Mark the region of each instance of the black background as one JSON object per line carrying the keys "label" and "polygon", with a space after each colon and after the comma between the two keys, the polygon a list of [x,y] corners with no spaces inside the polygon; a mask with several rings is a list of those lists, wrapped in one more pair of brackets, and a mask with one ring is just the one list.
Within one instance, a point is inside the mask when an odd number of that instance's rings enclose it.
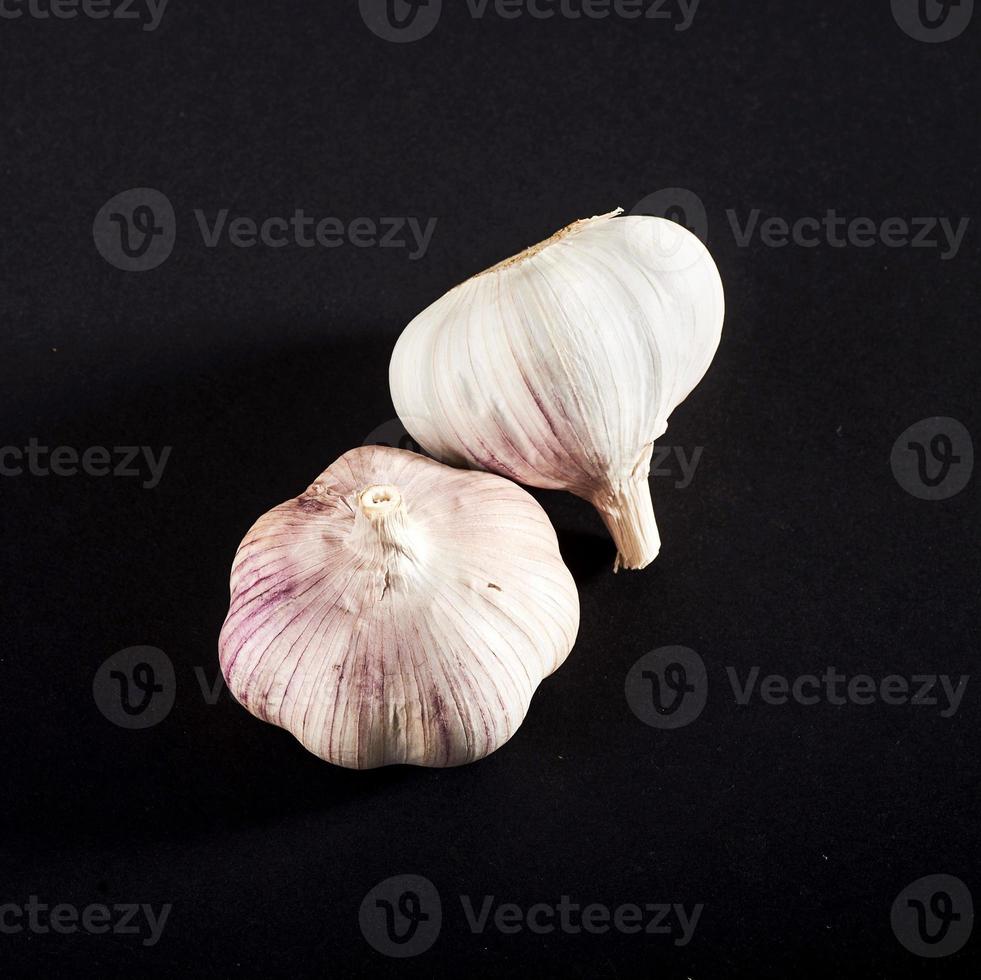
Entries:
{"label": "black background", "polygon": [[[3,754],[0,902],[174,904],[160,943],[145,949],[137,936],[0,934],[0,968],[6,975],[456,975],[488,976],[523,969],[574,976],[785,976],[789,969],[880,977],[963,975],[977,958],[977,937],[949,960],[920,960],[897,943],[888,919],[893,898],[917,877],[948,872],[977,889],[978,692],[971,683],[954,718],[928,707],[735,704],[724,667],[778,673],[971,674],[978,648],[977,480],[947,502],[915,500],[891,476],[890,449],[903,429],[926,416],[952,416],[978,434],[978,110],[981,22],[949,44],[918,43],[898,29],[887,2],[703,2],[687,32],[661,21],[473,20],[453,1],[429,38],[399,46],[369,32],[354,3],[172,0],[156,32],[127,21],[0,20],[3,445],[174,447],[162,481],[24,476],[0,479],[5,643],[0,648]],[[225,694],[208,705],[194,668],[214,682],[231,556],[250,523],[394,416],[386,384],[390,348],[405,322],[455,283],[569,222],[678,185],[703,199],[729,305],[722,346],[705,380],[673,417],[667,442],[705,453],[690,488],[653,480],[664,551],[648,571],[612,576],[613,550],[589,506],[573,497],[540,492],[581,590],[582,626],[573,656],[540,690],[517,737],[487,760],[458,770],[339,771],[307,754],[289,734],[259,723]],[[223,208],[260,220],[271,215],[438,217],[426,257],[412,262],[401,249],[204,248],[190,214]],[[458,896],[507,902],[705,903],[705,911],[687,948],[661,936],[470,933]],[[724,213],[770,216],[973,217],[956,259],[914,248],[738,247]],[[369,888],[398,873],[427,876],[443,895],[443,932],[429,953],[404,962],[384,958],[361,937],[357,909]],[[626,706],[623,678],[642,653],[673,643],[698,650],[709,670],[709,703],[696,723],[672,733],[645,726]],[[93,247],[92,218],[110,197],[130,187],[159,188],[177,210],[177,247],[162,267],[139,275],[114,269]],[[177,703],[163,723],[136,733],[110,724],[93,703],[92,678],[109,654],[141,643],[162,648],[176,665]]]}

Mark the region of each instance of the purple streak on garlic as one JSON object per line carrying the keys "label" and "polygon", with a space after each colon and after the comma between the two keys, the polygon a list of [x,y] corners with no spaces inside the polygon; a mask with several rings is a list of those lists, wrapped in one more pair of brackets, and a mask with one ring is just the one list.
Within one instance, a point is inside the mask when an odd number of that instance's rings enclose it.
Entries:
{"label": "purple streak on garlic", "polygon": [[594,503],[618,547],[616,568],[645,568],[658,554],[660,543],[648,481],[653,444],[666,430],[669,416],[704,375],[720,342],[724,311],[723,287],[712,257],[696,237],[672,221],[647,216],[619,216],[620,211],[574,223],[552,237],[454,288],[412,321],[397,342],[389,371],[394,406],[408,431],[426,451],[444,462],[497,472],[529,485],[570,491]]}
{"label": "purple streak on garlic", "polygon": [[231,606],[219,640],[221,667],[230,690],[255,716],[290,730],[307,749],[329,762],[358,770],[399,763],[439,767],[479,760],[504,744],[520,726],[536,688],[568,657],[578,631],[579,605],[575,583],[561,559],[554,530],[536,500],[514,484],[491,474],[455,470],[420,455],[385,447],[365,447],[348,452],[328,468],[302,496],[278,506],[259,519],[238,548],[231,575]]}

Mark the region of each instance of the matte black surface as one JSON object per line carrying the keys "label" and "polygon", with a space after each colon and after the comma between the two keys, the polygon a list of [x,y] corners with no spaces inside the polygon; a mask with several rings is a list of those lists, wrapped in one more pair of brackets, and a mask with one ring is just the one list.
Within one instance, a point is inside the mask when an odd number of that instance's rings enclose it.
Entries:
{"label": "matte black surface", "polygon": [[[159,487],[131,478],[0,477],[5,642],[0,652],[3,754],[0,902],[173,904],[159,943],[126,934],[0,933],[3,975],[494,976],[521,970],[568,976],[783,977],[790,971],[877,977],[966,975],[979,962],[977,932],[959,953],[935,961],[914,956],[893,935],[889,908],[904,887],[928,873],[958,876],[978,899],[979,683],[973,676],[953,717],[927,706],[735,703],[725,668],[795,676],[835,667],[849,675],[973,674],[978,657],[978,482],[946,501],[917,500],[892,477],[889,454],[900,433],[923,417],[951,416],[978,435],[979,341],[979,18],[950,43],[920,43],[900,31],[887,3],[703,2],[688,31],[660,21],[474,18],[450,1],[435,32],[416,43],[390,44],[368,31],[355,3],[172,0],[154,32],[128,21],[0,19],[1,445],[173,447]],[[729,305],[723,341],[709,375],[675,414],[662,443],[704,452],[691,486],[653,480],[664,551],[647,572],[612,576],[613,549],[587,504],[566,495],[540,492],[581,590],[582,628],[573,656],[537,693],[525,725],[502,751],[466,769],[341,772],[308,755],[288,734],[258,722],[224,692],[210,705],[198,678],[214,683],[231,556],[249,525],[392,417],[387,358],[404,323],[453,284],[580,217],[635,203],[666,187],[686,187],[702,198]],[[411,216],[439,221],[424,258],[385,248],[205,248],[191,213],[242,215]],[[679,948],[665,935],[470,932],[459,896],[517,903],[705,903],[691,943]],[[738,245],[725,212],[757,209],[770,216],[971,217],[956,258],[925,248]],[[708,703],[697,721],[673,732],[644,725],[624,700],[626,672],[645,652],[671,644],[697,650],[709,671]],[[93,245],[92,219],[116,193],[156,187],[177,210],[177,245],[165,264],[141,274],[114,269]],[[140,644],[163,649],[175,666],[177,701],[163,722],[140,732],[112,725],[93,702],[93,677],[111,653]],[[384,878],[425,876],[442,895],[443,927],[432,949],[413,959],[389,959],[373,949],[358,926],[361,899]]]}

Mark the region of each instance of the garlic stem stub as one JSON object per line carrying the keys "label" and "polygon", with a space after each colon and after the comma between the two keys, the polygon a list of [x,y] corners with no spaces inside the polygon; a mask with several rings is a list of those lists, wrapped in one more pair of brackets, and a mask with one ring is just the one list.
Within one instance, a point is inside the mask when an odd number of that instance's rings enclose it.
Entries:
{"label": "garlic stem stub", "polygon": [[428,453],[447,463],[495,472],[531,486],[568,490],[591,502],[600,513],[619,551],[614,568],[644,569],[661,548],[648,481],[653,444],[666,431],[669,417],[706,373],[720,342],[724,313],[724,292],[716,265],[698,237],[666,218],[622,214],[618,211],[576,222],[551,237],[457,286],[416,317],[397,340],[390,367],[390,385],[396,410],[410,434]]}
{"label": "garlic stem stub", "polygon": [[230,691],[255,716],[287,729],[312,753],[339,766],[362,769],[400,763],[435,767],[454,766],[480,759],[503,745],[521,725],[538,684],[564,662],[574,644],[580,619],[576,586],[559,553],[555,532],[541,507],[525,490],[493,474],[456,470],[414,453],[386,447],[364,447],[348,452],[322,473],[304,494],[271,510],[257,521],[238,548],[231,572],[231,606],[219,639],[220,664]]}

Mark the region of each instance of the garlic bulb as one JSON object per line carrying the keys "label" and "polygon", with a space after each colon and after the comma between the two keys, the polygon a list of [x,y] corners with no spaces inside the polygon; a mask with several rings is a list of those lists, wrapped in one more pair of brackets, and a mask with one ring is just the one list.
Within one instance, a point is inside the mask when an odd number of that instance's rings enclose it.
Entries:
{"label": "garlic bulb", "polygon": [[505,743],[521,724],[537,686],[567,658],[578,632],[579,608],[576,587],[560,556],[554,531],[538,502],[515,484],[490,474],[455,470],[420,455],[385,447],[365,447],[348,452],[328,468],[304,494],[269,511],[251,528],[236,553],[231,576],[231,605],[219,642],[222,671],[231,692],[255,716],[290,730],[307,749],[331,763],[361,769],[398,763],[452,767],[484,757]]}
{"label": "garlic bulb", "polygon": [[395,408],[409,432],[428,453],[445,462],[496,472],[532,486],[568,490],[594,503],[619,549],[615,568],[643,568],[657,556],[660,545],[648,481],[653,444],[666,430],[669,415],[704,375],[720,342],[725,303],[720,278],[710,254],[695,236],[672,221],[617,212],[574,223],[552,237],[454,288],[413,320],[398,341],[390,365],[390,382]]}

